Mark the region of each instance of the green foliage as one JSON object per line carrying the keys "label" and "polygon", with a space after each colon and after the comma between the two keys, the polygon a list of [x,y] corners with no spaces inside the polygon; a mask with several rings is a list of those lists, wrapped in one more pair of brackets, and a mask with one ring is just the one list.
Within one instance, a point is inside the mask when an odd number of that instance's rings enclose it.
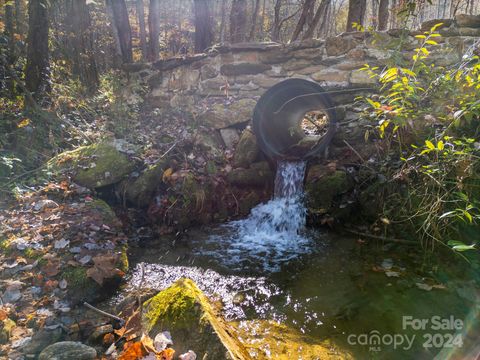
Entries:
{"label": "green foliage", "polygon": [[369,108],[365,115],[375,123],[375,131],[367,131],[366,138],[376,133],[386,144],[395,143],[399,149],[394,151],[403,164],[388,175],[397,181],[393,185],[405,187],[404,197],[395,196],[385,210],[398,222],[411,225],[414,232],[418,234],[424,246],[431,249],[437,243],[447,245],[457,253],[474,249],[480,239],[471,239],[470,245],[457,240],[465,226],[476,227],[480,220],[480,192],[478,188],[480,161],[479,123],[480,105],[477,94],[480,87],[480,65],[477,57],[466,53],[461,64],[448,70],[433,63],[430,57],[432,51],[440,45],[436,40],[441,35],[436,31],[441,24],[437,24],[431,30],[415,36],[420,42],[407,66],[393,66],[382,69],[366,65],[362,68],[379,81],[380,95],[363,99]]}

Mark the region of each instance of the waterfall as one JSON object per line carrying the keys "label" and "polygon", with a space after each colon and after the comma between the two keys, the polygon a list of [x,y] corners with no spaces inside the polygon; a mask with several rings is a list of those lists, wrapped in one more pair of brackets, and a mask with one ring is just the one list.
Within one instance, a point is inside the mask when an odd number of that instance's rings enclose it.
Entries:
{"label": "waterfall", "polygon": [[[216,255],[221,258],[223,263],[234,269],[241,269],[247,267],[270,271],[278,271],[281,264],[309,251],[311,246],[311,241],[303,234],[305,226],[306,210],[304,203],[304,197],[303,186],[306,164],[305,162],[291,162],[283,161],[278,163],[275,181],[275,187],[273,199],[252,209],[250,215],[245,219],[231,222],[223,226],[229,230],[227,235],[212,235],[209,240],[209,244],[218,244],[221,248],[208,251],[209,255]],[[207,251],[202,251],[204,255]]]}

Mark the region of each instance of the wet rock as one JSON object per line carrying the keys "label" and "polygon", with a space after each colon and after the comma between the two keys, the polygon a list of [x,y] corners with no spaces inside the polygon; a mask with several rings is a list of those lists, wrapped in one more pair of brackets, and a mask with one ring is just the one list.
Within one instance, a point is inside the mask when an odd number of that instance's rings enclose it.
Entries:
{"label": "wet rock", "polygon": [[136,163],[123,153],[117,149],[113,143],[109,142],[100,143],[81,147],[75,150],[62,153],[49,161],[48,165],[50,169],[57,172],[70,171],[74,173],[74,181],[83,186],[92,189],[114,184],[121,180],[135,169]]}
{"label": "wet rock", "polygon": [[41,329],[33,335],[32,339],[27,345],[22,348],[22,352],[26,354],[37,354],[51,344],[59,341],[62,337],[62,330],[60,328],[50,331],[45,329]]}
{"label": "wet rock", "polygon": [[243,99],[237,100],[230,104],[226,105],[222,103],[214,104],[210,110],[200,116],[199,119],[206,125],[215,129],[227,128],[236,124],[243,123],[251,119],[256,102],[254,99]]}
{"label": "wet rock", "polygon": [[335,197],[348,191],[353,187],[349,180],[345,171],[337,170],[334,173],[328,174],[319,178],[315,181],[306,184],[307,196],[310,208],[317,209],[323,209],[328,211],[332,208]]}
{"label": "wet rock", "polygon": [[259,148],[257,144],[256,137],[251,130],[247,128],[243,132],[241,136],[235,151],[233,162],[235,167],[247,167],[254,162],[257,158],[259,154]]}
{"label": "wet rock", "polygon": [[168,288],[160,292],[156,296],[144,303],[144,326],[152,337],[167,330],[171,333],[173,339],[176,352],[183,354],[191,350],[201,359],[225,359],[229,358],[243,360],[251,359],[250,355],[236,337],[235,329],[222,319],[218,312],[210,303],[206,296],[201,292],[193,281],[188,279],[181,279]]}
{"label": "wet rock", "polygon": [[231,172],[227,174],[227,181],[232,185],[243,187],[247,187],[251,186],[256,187],[268,186],[268,185],[273,183],[274,175],[269,166],[268,162],[260,162],[252,164],[250,168],[246,169],[240,168],[232,170]]}
{"label": "wet rock", "polygon": [[314,360],[318,359],[327,360],[352,360],[353,356],[347,350],[340,348],[340,345],[328,340],[319,341],[301,333],[293,328],[286,326],[274,321],[266,320],[249,320],[243,321],[236,327],[244,345],[251,354],[255,354],[255,359],[297,359]]}
{"label": "wet rock", "polygon": [[97,353],[95,349],[81,343],[79,342],[65,341],[53,344],[49,346],[42,351],[39,356],[39,360],[93,360],[97,358]]}
{"label": "wet rock", "polygon": [[220,71],[222,75],[229,76],[249,75],[253,75],[258,74],[271,69],[271,65],[256,63],[242,63],[238,64],[228,64],[222,65]]}
{"label": "wet rock", "polygon": [[128,180],[125,185],[125,195],[127,200],[139,207],[146,207],[150,202],[158,185],[161,182],[164,171],[168,168],[168,161],[162,158],[158,163],[148,168],[137,178],[133,180]]}
{"label": "wet rock", "polygon": [[459,14],[455,16],[455,21],[458,27],[476,28],[480,28],[480,15]]}

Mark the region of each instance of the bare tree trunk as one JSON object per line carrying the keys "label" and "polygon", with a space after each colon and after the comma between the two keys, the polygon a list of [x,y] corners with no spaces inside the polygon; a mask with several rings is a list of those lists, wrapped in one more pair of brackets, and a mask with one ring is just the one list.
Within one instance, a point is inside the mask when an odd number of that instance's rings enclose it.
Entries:
{"label": "bare tree trunk", "polygon": [[230,40],[232,43],[236,43],[245,41],[246,37],[247,17],[247,4],[246,0],[233,0],[231,13],[230,14]]}
{"label": "bare tree trunk", "polygon": [[303,30],[309,16],[309,14],[313,13],[313,9],[315,5],[316,0],[305,0],[304,4],[303,5],[301,14],[293,33],[290,41],[292,42],[298,40],[299,36]]}
{"label": "bare tree trunk", "polygon": [[261,25],[260,29],[261,37],[262,41],[264,41],[265,35],[265,27],[266,9],[266,0],[263,0],[262,11],[261,21]]}
{"label": "bare tree trunk", "polygon": [[380,0],[378,11],[378,30],[382,31],[387,30],[389,15],[389,0]]}
{"label": "bare tree trunk", "polygon": [[355,23],[363,26],[365,22],[366,0],[349,0],[349,4],[347,20],[347,24],[346,31],[354,31],[353,24]]}
{"label": "bare tree trunk", "polygon": [[49,74],[49,60],[48,37],[49,33],[48,6],[47,0],[30,0],[28,6],[29,22],[27,44],[27,61],[25,71],[25,81],[27,89],[32,93],[35,100],[40,101],[44,95],[50,91]]}
{"label": "bare tree trunk", "polygon": [[96,63],[94,58],[93,43],[93,35],[90,27],[91,23],[89,10],[85,0],[66,0],[66,15],[69,20],[67,23],[69,46],[71,48],[72,74],[82,82],[88,93],[93,93],[97,89],[99,81]]}
{"label": "bare tree trunk", "polygon": [[260,6],[260,0],[255,0],[255,3],[252,16],[252,23],[250,33],[248,39],[248,41],[253,41],[255,36],[257,26],[257,22]]}
{"label": "bare tree trunk", "polygon": [[111,12],[112,21],[112,25],[117,38],[117,46],[119,47],[118,51],[121,55],[122,61],[124,63],[129,63],[133,61],[132,44],[132,40],[131,29],[129,21],[128,12],[126,5],[125,0],[107,0],[107,7],[109,7]]}
{"label": "bare tree trunk", "polygon": [[280,13],[282,5],[283,0],[276,0],[274,8],[274,21],[272,29],[272,40],[275,41],[279,41],[280,37],[280,32],[281,24]]}
{"label": "bare tree trunk", "polygon": [[225,40],[226,24],[226,1],[222,0],[220,0],[221,2],[221,14],[220,33],[220,41],[222,44]]}
{"label": "bare tree trunk", "polygon": [[331,0],[322,0],[318,8],[312,21],[312,23],[306,31],[302,39],[308,39],[312,38],[315,31],[315,30],[320,22],[321,19],[323,19],[322,24],[322,28],[326,22],[325,20],[327,13],[328,6],[330,5]]}
{"label": "bare tree trunk", "polygon": [[[7,95],[12,98],[15,96],[14,89],[15,91],[14,82],[11,74],[9,74],[9,70],[12,71],[15,60],[14,18],[14,14],[13,7],[11,3],[6,3],[4,7],[5,11],[5,19],[4,36],[7,42],[7,50],[5,58],[0,58],[0,65],[4,61],[6,61],[7,70],[6,71],[2,71],[3,73],[0,79],[3,78]],[[0,66],[0,69],[3,70],[3,66]],[[1,85],[3,81],[1,81],[0,84]],[[0,86],[1,90],[3,86]]]}
{"label": "bare tree trunk", "polygon": [[26,30],[26,22],[25,13],[26,15],[25,8],[26,10],[25,0],[15,0],[15,13],[16,33],[19,34],[22,38],[25,36]]}
{"label": "bare tree trunk", "polygon": [[211,46],[213,42],[213,24],[212,17],[210,9],[210,0],[194,0],[195,26],[195,52],[198,53],[203,52],[207,48]]}
{"label": "bare tree trunk", "polygon": [[149,38],[149,61],[155,61],[159,59],[160,45],[159,47],[160,25],[159,15],[160,13],[160,0],[150,0],[149,14],[148,16]]}
{"label": "bare tree trunk", "polygon": [[147,59],[148,55],[147,50],[147,38],[146,34],[145,15],[144,1],[142,0],[136,0],[136,10],[138,21],[139,28],[140,32],[140,44],[142,52],[142,58],[143,60]]}

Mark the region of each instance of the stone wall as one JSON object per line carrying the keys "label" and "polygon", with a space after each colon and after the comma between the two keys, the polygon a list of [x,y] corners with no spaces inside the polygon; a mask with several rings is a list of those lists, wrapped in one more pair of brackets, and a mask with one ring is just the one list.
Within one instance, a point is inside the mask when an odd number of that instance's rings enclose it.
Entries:
{"label": "stone wall", "polygon": [[352,104],[354,98],[362,93],[362,88],[372,92],[376,81],[360,68],[365,64],[376,66],[392,65],[402,60],[410,61],[420,43],[415,37],[440,22],[445,24],[438,29],[442,37],[434,39],[441,45],[432,47],[430,60],[439,66],[453,66],[461,61],[463,54],[480,38],[480,16],[457,15],[456,19],[434,20],[424,23],[419,31],[390,30],[386,32],[348,32],[324,40],[316,39],[284,45],[276,43],[247,43],[214,46],[206,53],[189,57],[173,58],[149,64],[134,65],[131,69],[149,85],[147,103],[153,108],[166,109],[170,108],[190,112],[204,125],[219,130],[244,124],[249,121],[257,99],[271,86],[288,78],[302,78],[316,81],[330,91],[337,106],[338,119],[342,125],[339,132],[354,139],[359,133],[358,113],[361,109]]}
{"label": "stone wall", "polygon": [[[335,204],[352,203],[351,199],[342,195],[351,190],[355,182],[349,167],[360,159],[367,160],[375,150],[375,144],[365,144],[364,138],[366,121],[361,119],[362,105],[354,102],[354,98],[362,93],[375,91],[376,82],[360,69],[365,64],[380,67],[410,61],[421,40],[414,38],[441,21],[445,24],[439,30],[442,37],[434,38],[440,45],[432,47],[429,60],[439,66],[452,67],[461,62],[463,54],[469,50],[479,52],[478,41],[480,37],[480,16],[458,15],[455,20],[438,20],[425,23],[419,31],[392,30],[385,32],[349,32],[324,40],[316,39],[285,45],[274,43],[249,43],[215,46],[206,53],[188,57],[168,59],[149,64],[133,64],[126,67],[131,76],[149,84],[144,106],[156,114],[160,128],[169,122],[168,113],[183,114],[195,123],[195,141],[208,148],[219,152],[216,162],[217,174],[222,174],[231,188],[237,213],[245,213],[258,202],[268,197],[268,193],[258,197],[259,190],[253,190],[246,195],[237,189],[260,189],[265,184],[271,184],[273,175],[265,158],[259,153],[254,136],[248,127],[257,99],[272,85],[289,78],[302,78],[316,81],[328,90],[337,105],[339,128],[330,148],[328,157],[312,163],[307,178],[307,187],[313,194],[317,188],[329,187],[329,198],[319,200],[314,207],[329,213]],[[202,185],[207,194],[212,193],[212,209],[226,202],[218,200],[218,190],[206,191],[207,187]],[[225,213],[219,220],[231,213],[217,208],[217,213]],[[234,155],[228,160],[224,154],[233,151]],[[242,209],[244,199],[250,199]]]}

